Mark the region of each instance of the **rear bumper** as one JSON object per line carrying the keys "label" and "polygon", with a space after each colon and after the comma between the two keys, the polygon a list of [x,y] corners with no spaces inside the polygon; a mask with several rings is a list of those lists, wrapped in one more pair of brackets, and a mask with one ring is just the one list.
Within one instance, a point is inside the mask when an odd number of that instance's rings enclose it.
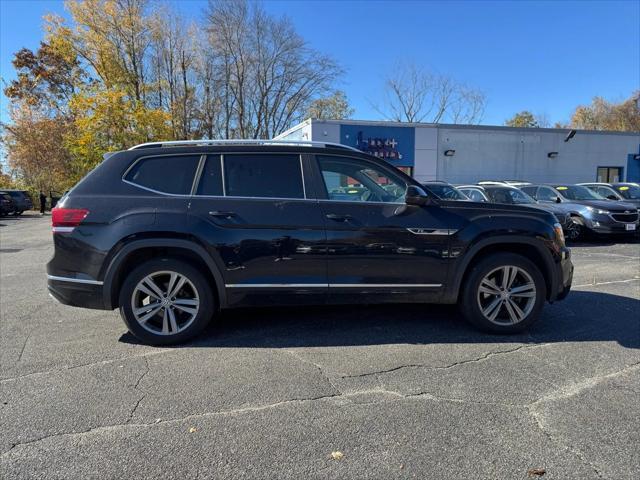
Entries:
{"label": "rear bumper", "polygon": [[110,310],[104,303],[102,282],[95,281],[70,277],[60,277],[48,275],[48,290],[51,296],[64,305],[93,309]]}

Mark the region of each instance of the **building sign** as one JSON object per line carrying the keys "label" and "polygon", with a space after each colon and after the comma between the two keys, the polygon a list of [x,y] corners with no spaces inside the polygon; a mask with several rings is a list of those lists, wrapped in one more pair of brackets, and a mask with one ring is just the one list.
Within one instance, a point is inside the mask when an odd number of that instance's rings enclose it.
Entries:
{"label": "building sign", "polygon": [[351,146],[377,157],[383,159],[396,166],[403,166],[410,167],[414,165],[415,136],[415,129],[411,127],[396,127],[368,125],[358,125],[344,124],[340,126],[341,143],[345,145]]}

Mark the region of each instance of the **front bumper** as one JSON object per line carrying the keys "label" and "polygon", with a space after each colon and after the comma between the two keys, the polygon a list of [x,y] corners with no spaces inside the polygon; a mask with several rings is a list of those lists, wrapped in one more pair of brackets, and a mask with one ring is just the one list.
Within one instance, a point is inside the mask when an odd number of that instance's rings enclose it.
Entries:
{"label": "front bumper", "polygon": [[569,293],[571,288],[574,270],[573,264],[571,260],[571,253],[569,249],[563,246],[560,253],[560,260],[557,264],[555,275],[555,280],[553,283],[553,290],[549,296],[549,300],[550,302],[563,300]]}

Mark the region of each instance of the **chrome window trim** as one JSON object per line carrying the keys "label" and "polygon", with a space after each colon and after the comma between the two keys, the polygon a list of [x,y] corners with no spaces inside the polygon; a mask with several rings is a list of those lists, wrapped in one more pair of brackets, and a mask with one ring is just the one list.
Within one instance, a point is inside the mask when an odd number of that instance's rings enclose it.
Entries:
{"label": "chrome window trim", "polygon": [[207,156],[203,154],[200,158],[194,177],[190,194],[192,197],[196,192],[199,185],[202,174],[206,160]]}
{"label": "chrome window trim", "polygon": [[92,280],[86,279],[81,279],[70,277],[66,277],[50,275],[47,275],[48,280],[60,281],[64,282],[84,284],[97,285],[103,285],[103,281]]}
{"label": "chrome window trim", "polygon": [[221,173],[222,183],[222,191],[223,197],[226,197],[226,186],[225,173],[225,169],[224,154],[221,153],[220,156]]}

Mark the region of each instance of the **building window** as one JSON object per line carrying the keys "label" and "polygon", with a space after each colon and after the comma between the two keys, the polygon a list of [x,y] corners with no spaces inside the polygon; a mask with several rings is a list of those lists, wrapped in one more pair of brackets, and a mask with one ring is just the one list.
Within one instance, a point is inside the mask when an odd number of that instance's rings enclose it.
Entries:
{"label": "building window", "polygon": [[597,167],[597,182],[608,183],[617,183],[623,181],[623,167]]}

